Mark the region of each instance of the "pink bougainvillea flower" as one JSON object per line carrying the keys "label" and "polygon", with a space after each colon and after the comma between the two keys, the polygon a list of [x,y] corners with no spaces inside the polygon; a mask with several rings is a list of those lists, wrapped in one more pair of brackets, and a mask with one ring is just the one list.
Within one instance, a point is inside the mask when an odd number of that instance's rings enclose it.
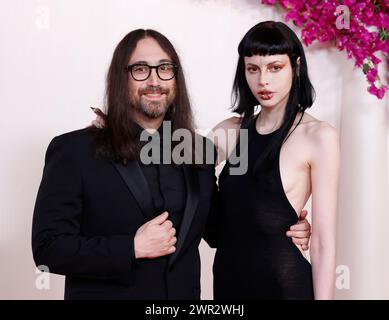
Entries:
{"label": "pink bougainvillea flower", "polygon": [[[324,43],[331,43],[340,50],[345,50],[349,59],[353,59],[356,66],[362,68],[370,85],[368,91],[381,99],[389,88],[382,84],[378,86],[374,83],[381,83],[377,71],[378,66],[381,61],[375,54],[381,52],[385,57],[389,57],[389,0],[328,0],[324,1],[314,0],[262,0],[262,3],[268,5],[278,5],[287,11],[284,18],[286,22],[291,21],[297,26],[301,28],[301,39],[304,44],[308,46],[315,42]],[[346,6],[346,11],[339,10],[341,5]],[[366,69],[366,59],[371,65]],[[347,10],[349,14],[347,17]]]}

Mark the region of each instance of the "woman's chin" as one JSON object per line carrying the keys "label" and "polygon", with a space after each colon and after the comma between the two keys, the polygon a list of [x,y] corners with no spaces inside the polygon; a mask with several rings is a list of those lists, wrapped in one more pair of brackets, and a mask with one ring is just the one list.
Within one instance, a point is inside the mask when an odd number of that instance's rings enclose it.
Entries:
{"label": "woman's chin", "polygon": [[262,108],[271,109],[275,107],[276,105],[277,104],[271,101],[259,101],[260,105]]}

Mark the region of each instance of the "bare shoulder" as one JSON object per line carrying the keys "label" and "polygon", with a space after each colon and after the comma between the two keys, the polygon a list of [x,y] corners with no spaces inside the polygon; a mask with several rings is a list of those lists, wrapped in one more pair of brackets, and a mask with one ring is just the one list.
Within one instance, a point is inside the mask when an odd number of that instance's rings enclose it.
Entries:
{"label": "bare shoulder", "polygon": [[219,130],[220,129],[224,130],[239,129],[240,127],[242,118],[237,116],[233,116],[233,117],[228,118],[218,123],[212,130],[213,131]]}
{"label": "bare shoulder", "polygon": [[218,155],[217,163],[220,163],[226,159],[230,153],[230,152],[235,146],[241,124],[241,117],[234,116],[220,122],[209,132],[208,137],[214,144],[216,147]]}
{"label": "bare shoulder", "polygon": [[333,142],[338,139],[338,132],[336,128],[335,128],[326,121],[322,121],[316,118],[309,114],[305,113],[303,118],[301,122],[301,128],[306,138],[310,140],[315,143],[322,142],[328,142],[332,141]]}
{"label": "bare shoulder", "polygon": [[311,154],[321,157],[327,154],[336,154],[339,150],[339,135],[337,129],[335,128],[326,121],[322,121],[308,114],[304,114],[303,120],[301,122],[300,127],[301,125],[300,131],[303,136],[305,141],[307,142],[306,145],[311,150]]}

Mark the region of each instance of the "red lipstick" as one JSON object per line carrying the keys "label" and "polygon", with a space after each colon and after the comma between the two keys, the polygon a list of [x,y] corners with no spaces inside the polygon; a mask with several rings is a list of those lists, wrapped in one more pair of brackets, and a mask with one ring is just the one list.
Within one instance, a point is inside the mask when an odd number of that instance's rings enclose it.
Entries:
{"label": "red lipstick", "polygon": [[261,90],[259,91],[258,92],[259,97],[260,95],[260,99],[265,100],[269,100],[273,97],[274,93],[274,92],[266,90]]}

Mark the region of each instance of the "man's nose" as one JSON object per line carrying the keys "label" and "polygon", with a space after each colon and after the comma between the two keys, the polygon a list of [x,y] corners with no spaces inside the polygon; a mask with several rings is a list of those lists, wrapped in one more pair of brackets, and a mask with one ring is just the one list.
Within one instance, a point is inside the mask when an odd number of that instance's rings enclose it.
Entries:
{"label": "man's nose", "polygon": [[157,74],[157,70],[154,68],[155,69],[151,69],[151,72],[149,78],[147,80],[147,84],[150,85],[158,85],[160,84],[159,80],[160,80]]}

